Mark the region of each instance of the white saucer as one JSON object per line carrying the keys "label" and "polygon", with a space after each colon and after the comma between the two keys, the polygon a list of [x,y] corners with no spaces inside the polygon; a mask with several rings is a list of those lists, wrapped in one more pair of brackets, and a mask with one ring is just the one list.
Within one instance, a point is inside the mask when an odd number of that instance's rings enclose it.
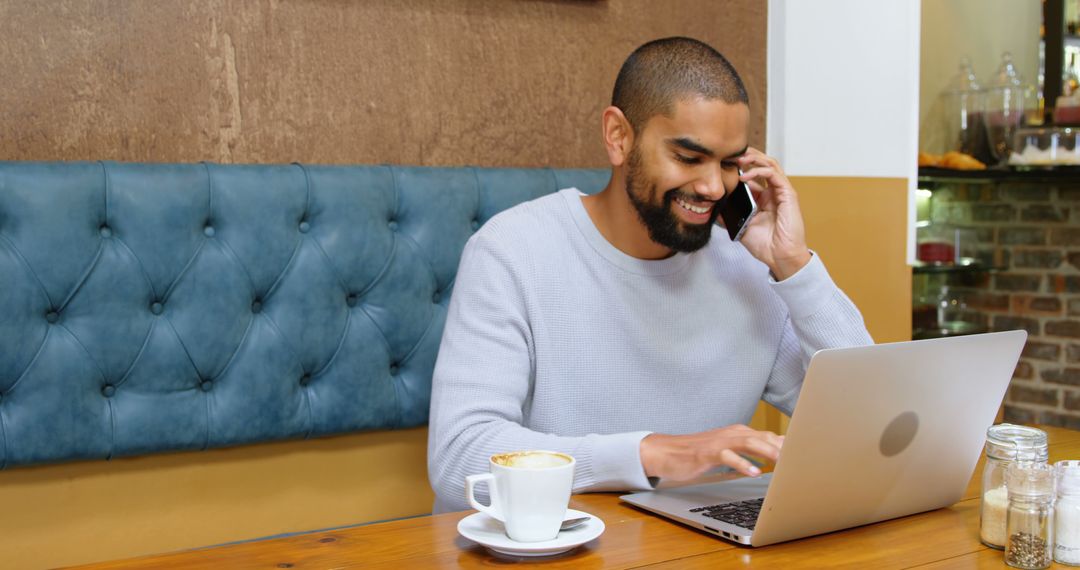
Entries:
{"label": "white saucer", "polygon": [[606,528],[603,521],[595,516],[581,511],[567,509],[566,519],[589,516],[590,520],[578,527],[565,531],[561,531],[555,539],[541,542],[526,543],[514,541],[507,537],[503,523],[483,513],[477,512],[462,519],[458,524],[458,532],[466,538],[482,545],[497,553],[523,557],[548,556],[567,552],[600,536]]}

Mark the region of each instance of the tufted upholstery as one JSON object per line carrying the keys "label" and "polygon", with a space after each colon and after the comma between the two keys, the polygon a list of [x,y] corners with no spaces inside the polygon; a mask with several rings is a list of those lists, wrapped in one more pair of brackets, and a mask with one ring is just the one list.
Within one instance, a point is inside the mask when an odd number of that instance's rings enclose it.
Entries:
{"label": "tufted upholstery", "polygon": [[351,166],[70,163],[0,163],[0,466],[227,446],[251,442],[420,425],[426,423],[432,370],[461,250],[472,233],[491,216],[508,207],[570,185],[592,193],[607,183],[603,170],[500,169]]}

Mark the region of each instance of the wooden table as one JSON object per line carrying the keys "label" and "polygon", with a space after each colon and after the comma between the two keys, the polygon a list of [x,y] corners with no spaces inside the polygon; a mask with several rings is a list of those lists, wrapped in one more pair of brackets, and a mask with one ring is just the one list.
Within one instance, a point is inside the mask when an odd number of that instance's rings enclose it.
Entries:
{"label": "wooden table", "polygon": [[[842,566],[864,568],[1004,568],[1002,552],[984,547],[978,539],[980,465],[962,500],[948,508],[834,533],[756,549],[737,546],[620,503],[617,494],[575,495],[570,506],[599,516],[607,524],[603,536],[571,552],[553,558],[526,559],[497,556],[458,535],[455,525],[468,513],[452,513],[126,560],[80,567],[100,569],[161,568],[283,568],[306,569],[351,568],[402,570],[416,568],[476,568],[516,564],[541,565],[545,568],[615,568],[688,569],[751,566],[765,568],[817,568]],[[1055,428],[1044,428],[1049,436],[1051,461],[1080,457],[1080,432]]]}

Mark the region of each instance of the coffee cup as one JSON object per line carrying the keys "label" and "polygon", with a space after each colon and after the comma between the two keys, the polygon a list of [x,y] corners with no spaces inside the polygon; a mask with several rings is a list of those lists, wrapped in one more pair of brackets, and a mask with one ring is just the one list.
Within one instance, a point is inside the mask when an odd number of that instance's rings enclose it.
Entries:
{"label": "coffee cup", "polygon": [[[513,540],[521,542],[537,542],[555,539],[566,513],[572,489],[575,462],[574,458],[566,454],[549,451],[519,451],[494,455],[489,458],[490,473],[471,475],[466,478],[466,495],[472,507],[504,523],[507,536]],[[475,488],[483,482],[489,487],[490,505],[481,504],[475,497]]]}

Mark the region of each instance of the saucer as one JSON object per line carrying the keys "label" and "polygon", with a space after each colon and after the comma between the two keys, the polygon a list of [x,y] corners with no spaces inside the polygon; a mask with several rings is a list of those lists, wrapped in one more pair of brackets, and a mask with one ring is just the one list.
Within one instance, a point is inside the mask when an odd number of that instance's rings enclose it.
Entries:
{"label": "saucer", "polygon": [[484,546],[495,552],[511,556],[527,557],[548,556],[567,552],[600,536],[605,529],[604,522],[594,515],[568,508],[565,519],[588,516],[593,517],[581,526],[565,531],[560,531],[556,538],[548,541],[525,543],[512,540],[506,535],[503,523],[479,511],[464,518],[457,525],[459,533],[466,538]]}

